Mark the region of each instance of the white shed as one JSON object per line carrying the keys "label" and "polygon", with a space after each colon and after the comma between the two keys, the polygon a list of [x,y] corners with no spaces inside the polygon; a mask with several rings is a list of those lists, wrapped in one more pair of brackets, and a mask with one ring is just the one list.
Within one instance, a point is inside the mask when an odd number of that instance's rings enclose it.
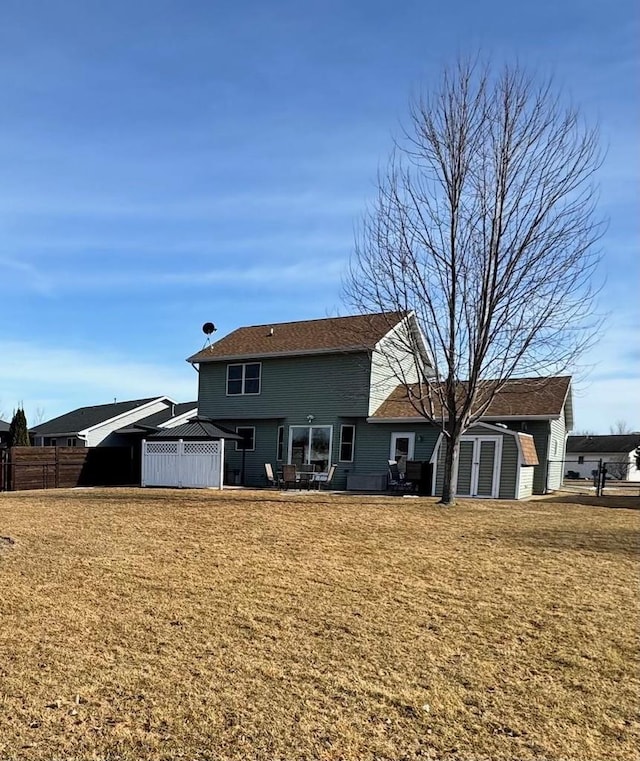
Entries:
{"label": "white shed", "polygon": [[225,439],[242,440],[235,432],[217,425],[211,419],[195,418],[187,423],[170,429],[164,429],[152,434],[142,442],[142,465],[141,486],[162,486],[180,488],[223,488],[224,448]]}

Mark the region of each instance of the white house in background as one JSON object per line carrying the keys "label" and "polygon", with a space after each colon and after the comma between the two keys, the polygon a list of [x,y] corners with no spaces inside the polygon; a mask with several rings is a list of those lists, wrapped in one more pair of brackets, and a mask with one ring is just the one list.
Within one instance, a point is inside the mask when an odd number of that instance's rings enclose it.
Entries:
{"label": "white house in background", "polygon": [[79,408],[73,411],[33,427],[30,432],[35,446],[65,446],[86,447],[130,445],[131,438],[126,435],[133,426],[141,426],[134,431],[141,435],[146,430],[179,425],[197,413],[197,402],[178,404],[168,396],[153,397]]}
{"label": "white house in background", "polygon": [[614,479],[640,482],[640,471],[637,466],[635,452],[640,443],[640,433],[614,435],[568,436],[565,466],[565,476],[577,478],[592,478],[592,470],[597,470],[600,459],[606,465],[609,478]]}

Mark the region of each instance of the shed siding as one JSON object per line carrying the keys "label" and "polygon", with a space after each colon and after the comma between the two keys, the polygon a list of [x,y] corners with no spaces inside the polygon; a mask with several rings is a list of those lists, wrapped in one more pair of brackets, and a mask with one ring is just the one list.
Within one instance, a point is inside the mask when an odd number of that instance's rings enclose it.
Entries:
{"label": "shed siding", "polygon": [[[513,499],[516,495],[516,478],[518,466],[518,451],[515,437],[509,434],[502,434],[502,451],[498,496],[502,499]],[[439,450],[436,477],[436,494],[441,496],[443,485],[445,446],[445,439]],[[472,436],[497,436],[501,434],[496,431],[478,426],[469,429],[465,435]],[[469,483],[470,473],[461,477]]]}
{"label": "shed siding", "polygon": [[520,479],[518,495],[518,499],[523,499],[531,496],[533,492],[533,486],[534,466],[522,466],[520,469]]}

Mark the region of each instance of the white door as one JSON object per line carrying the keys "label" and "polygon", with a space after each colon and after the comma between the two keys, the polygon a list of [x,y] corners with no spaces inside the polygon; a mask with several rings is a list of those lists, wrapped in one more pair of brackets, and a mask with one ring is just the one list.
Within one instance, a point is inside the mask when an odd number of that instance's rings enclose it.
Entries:
{"label": "white door", "polygon": [[502,441],[502,437],[481,437],[463,437],[461,441],[458,464],[458,470],[457,493],[461,496],[484,497],[498,497],[499,487]]}
{"label": "white door", "polygon": [[397,462],[400,473],[404,473],[406,468],[406,460],[414,460],[415,440],[415,433],[401,433],[397,432],[391,434],[391,440],[390,455],[389,459]]}

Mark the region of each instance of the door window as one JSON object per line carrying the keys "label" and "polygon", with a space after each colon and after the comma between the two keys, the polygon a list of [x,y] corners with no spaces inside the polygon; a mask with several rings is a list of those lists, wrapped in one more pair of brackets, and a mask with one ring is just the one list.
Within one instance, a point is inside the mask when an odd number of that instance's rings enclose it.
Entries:
{"label": "door window", "polygon": [[401,474],[405,473],[407,460],[414,460],[415,438],[415,433],[411,432],[409,433],[391,433],[391,439],[390,460],[396,461],[398,465],[398,469]]}

